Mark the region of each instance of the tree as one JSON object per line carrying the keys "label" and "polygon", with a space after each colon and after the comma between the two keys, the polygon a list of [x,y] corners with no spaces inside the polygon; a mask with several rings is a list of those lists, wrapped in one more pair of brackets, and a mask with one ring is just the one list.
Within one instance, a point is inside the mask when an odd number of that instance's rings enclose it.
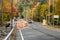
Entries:
{"label": "tree", "polygon": [[41,16],[45,19],[47,15],[48,8],[48,4],[43,4],[41,10]]}
{"label": "tree", "polygon": [[23,6],[25,6],[20,4],[19,7],[19,11],[22,18],[23,9]]}
{"label": "tree", "polygon": [[55,15],[59,15],[59,25],[60,23],[60,0],[56,0],[55,3]]}
{"label": "tree", "polygon": [[40,21],[41,13],[42,4],[41,6],[40,4],[36,7],[35,8],[33,14],[33,19],[36,21]]}
{"label": "tree", "polygon": [[53,13],[54,9],[53,11],[53,5],[50,5],[50,13]]}
{"label": "tree", "polygon": [[46,4],[47,2],[47,0],[33,0],[36,2],[41,2],[41,4]]}
{"label": "tree", "polygon": [[34,20],[42,21],[42,19],[45,19],[47,15],[48,9],[48,4],[41,4],[43,5],[39,4],[35,9],[33,14],[34,16]]}
{"label": "tree", "polygon": [[60,0],[56,0],[58,1],[55,1],[55,14],[60,14]]}
{"label": "tree", "polygon": [[3,12],[7,12],[11,11],[11,3],[7,0],[3,0]]}

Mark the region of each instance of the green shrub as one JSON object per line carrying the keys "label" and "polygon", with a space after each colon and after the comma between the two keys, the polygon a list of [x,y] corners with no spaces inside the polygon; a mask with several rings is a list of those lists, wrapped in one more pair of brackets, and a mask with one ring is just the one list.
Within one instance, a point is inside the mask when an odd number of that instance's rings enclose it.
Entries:
{"label": "green shrub", "polygon": [[3,22],[8,21],[10,19],[8,14],[4,14],[2,15],[3,17]]}

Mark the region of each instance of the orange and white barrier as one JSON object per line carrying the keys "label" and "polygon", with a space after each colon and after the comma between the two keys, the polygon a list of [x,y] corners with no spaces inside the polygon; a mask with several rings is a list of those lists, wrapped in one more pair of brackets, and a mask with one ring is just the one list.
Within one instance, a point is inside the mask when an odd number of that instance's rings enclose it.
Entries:
{"label": "orange and white barrier", "polygon": [[27,27],[28,26],[28,22],[24,21],[23,22],[23,27]]}
{"label": "orange and white barrier", "polygon": [[18,20],[19,21],[15,21],[17,29],[20,30],[18,29],[22,28],[22,23]]}
{"label": "orange and white barrier", "polygon": [[28,26],[28,22],[19,20],[14,22],[16,23],[16,26],[18,30],[23,27],[27,27]]}

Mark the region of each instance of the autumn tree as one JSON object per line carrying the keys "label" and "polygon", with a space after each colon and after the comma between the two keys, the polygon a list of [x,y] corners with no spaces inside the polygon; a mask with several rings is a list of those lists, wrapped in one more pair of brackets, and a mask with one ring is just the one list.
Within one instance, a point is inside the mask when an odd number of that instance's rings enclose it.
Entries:
{"label": "autumn tree", "polygon": [[56,0],[55,3],[55,15],[59,15],[59,24],[60,22],[60,0]]}
{"label": "autumn tree", "polygon": [[48,13],[47,14],[48,10],[48,4],[43,4],[41,10],[41,16],[45,19]]}
{"label": "autumn tree", "polygon": [[42,7],[43,6],[39,4],[34,11],[34,14],[35,20],[41,21],[40,20],[41,15],[40,17],[41,13],[42,12],[40,12]]}
{"label": "autumn tree", "polygon": [[[3,0],[2,3],[3,4],[2,7],[3,16],[2,14],[3,18],[3,22],[4,21],[8,19],[12,17],[16,16],[17,11],[16,4],[17,1],[12,0],[14,1],[10,0]],[[6,18],[6,16],[7,16],[7,17]],[[8,18],[8,17],[9,17],[9,18]]]}
{"label": "autumn tree", "polygon": [[48,13],[47,14],[48,10],[48,4],[42,4],[44,5],[39,4],[36,8],[34,12],[34,16],[36,19],[36,20],[40,21],[41,19],[45,19]]}
{"label": "autumn tree", "polygon": [[55,14],[60,14],[60,0],[56,0],[58,1],[55,1]]}
{"label": "autumn tree", "polygon": [[7,12],[11,11],[11,3],[9,3],[9,0],[3,0],[3,12]]}

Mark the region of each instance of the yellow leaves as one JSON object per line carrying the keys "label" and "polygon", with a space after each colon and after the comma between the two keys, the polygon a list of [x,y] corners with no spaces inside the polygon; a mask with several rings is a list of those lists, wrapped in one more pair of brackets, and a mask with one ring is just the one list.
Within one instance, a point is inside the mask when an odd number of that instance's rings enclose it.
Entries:
{"label": "yellow leaves", "polygon": [[42,5],[44,8],[48,8],[50,6],[48,4],[44,4]]}
{"label": "yellow leaves", "polygon": [[11,3],[7,0],[3,0],[3,11],[5,12],[9,12],[11,9]]}
{"label": "yellow leaves", "polygon": [[33,15],[33,10],[30,10],[29,14],[29,18],[32,19]]}
{"label": "yellow leaves", "polygon": [[55,0],[55,13],[53,14],[57,15],[60,14],[60,0]]}
{"label": "yellow leaves", "polygon": [[19,0],[13,0],[13,4],[16,5],[18,1]]}
{"label": "yellow leaves", "polygon": [[29,15],[32,16],[32,12],[31,9]]}
{"label": "yellow leaves", "polygon": [[[3,0],[3,11],[6,12],[10,12],[11,11],[11,2],[8,0]],[[13,2],[12,6],[13,4],[14,6],[17,4],[17,0],[13,0]],[[12,0],[11,0],[11,1],[12,1]]]}
{"label": "yellow leaves", "polygon": [[55,0],[55,2],[58,2],[58,0]]}
{"label": "yellow leaves", "polygon": [[9,8],[7,7],[11,7],[11,3],[7,0],[3,0],[3,6]]}

